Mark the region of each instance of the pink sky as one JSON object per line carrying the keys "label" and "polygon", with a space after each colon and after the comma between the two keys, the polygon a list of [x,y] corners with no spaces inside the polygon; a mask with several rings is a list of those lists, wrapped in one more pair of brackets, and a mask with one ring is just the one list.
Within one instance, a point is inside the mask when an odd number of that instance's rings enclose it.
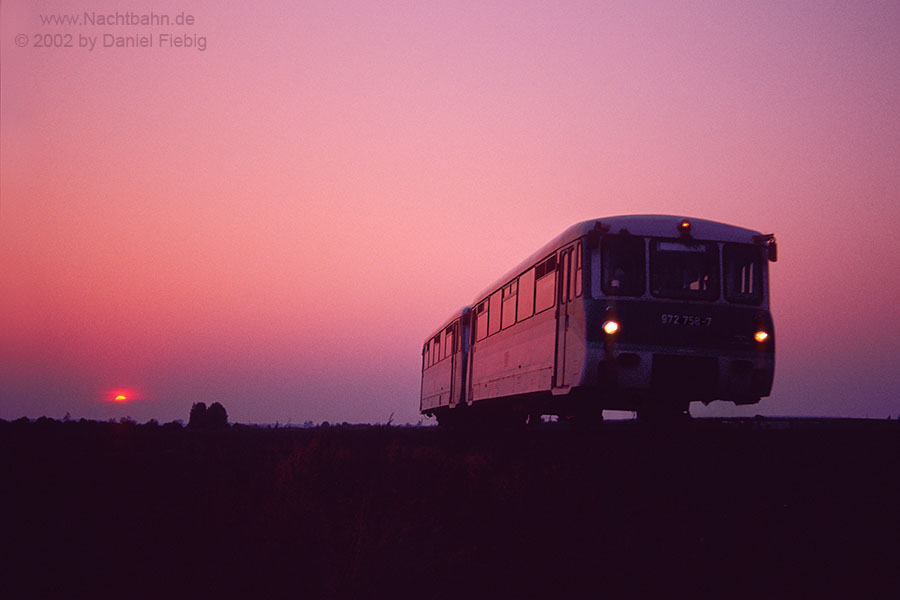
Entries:
{"label": "pink sky", "polygon": [[[900,327],[897,217],[900,213],[900,4],[890,3],[759,2],[738,8],[718,2],[496,3],[288,2],[225,8],[217,2],[152,3],[4,1],[0,12],[0,416],[186,419],[192,401],[221,401],[234,422],[265,422],[418,420],[420,350],[425,335],[487,284],[575,221],[617,214],[668,213],[714,219],[777,234],[781,260],[772,266],[773,312],[779,339],[774,396],[741,410],[721,403],[693,413],[896,417],[900,412]],[[85,12],[192,13],[193,27],[41,25],[41,15]],[[206,38],[206,48],[101,48],[103,34],[157,36],[166,32]],[[35,48],[36,34],[101,37],[96,48]],[[117,390],[133,390],[141,397],[125,404],[106,401]]]}

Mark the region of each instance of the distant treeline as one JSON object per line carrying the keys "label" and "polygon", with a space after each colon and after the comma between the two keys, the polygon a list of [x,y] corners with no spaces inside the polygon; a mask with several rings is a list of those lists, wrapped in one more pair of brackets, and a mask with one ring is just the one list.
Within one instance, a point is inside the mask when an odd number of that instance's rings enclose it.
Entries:
{"label": "distant treeline", "polygon": [[900,485],[900,421],[701,420],[670,428],[613,421],[593,430],[557,426],[530,430],[450,432],[432,428],[362,427],[264,428],[235,425],[219,430],[193,429],[179,424],[42,420],[0,421],[0,513],[3,517],[4,590],[12,597],[33,597],[144,596],[353,598],[414,595],[418,598],[525,597],[574,597],[601,592],[632,597],[680,595],[692,590],[725,597],[841,596],[841,589],[869,598],[897,579]]}

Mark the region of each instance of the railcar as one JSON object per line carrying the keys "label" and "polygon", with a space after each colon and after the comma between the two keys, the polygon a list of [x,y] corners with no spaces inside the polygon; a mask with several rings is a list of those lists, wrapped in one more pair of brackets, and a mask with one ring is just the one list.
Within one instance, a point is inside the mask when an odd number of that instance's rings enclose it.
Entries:
{"label": "railcar", "polygon": [[602,418],[602,410],[636,411],[639,417],[686,415],[691,402],[729,401],[738,404],[754,404],[770,394],[774,375],[775,335],[769,304],[769,264],[778,258],[774,235],[704,219],[662,215],[629,215],[585,221],[571,226],[474,297],[472,304],[459,310],[428,337],[423,346],[420,411],[444,424],[476,419],[536,422],[544,415],[587,420]]}

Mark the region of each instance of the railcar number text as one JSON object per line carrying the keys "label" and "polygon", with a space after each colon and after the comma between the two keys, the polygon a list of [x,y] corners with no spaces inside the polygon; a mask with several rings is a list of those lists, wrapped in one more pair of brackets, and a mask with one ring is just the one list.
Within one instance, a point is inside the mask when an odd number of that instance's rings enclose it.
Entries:
{"label": "railcar number text", "polygon": [[711,326],[712,317],[701,317],[689,315],[669,314],[661,314],[661,323],[665,325],[681,325],[679,326],[698,327],[703,326],[707,327]]}

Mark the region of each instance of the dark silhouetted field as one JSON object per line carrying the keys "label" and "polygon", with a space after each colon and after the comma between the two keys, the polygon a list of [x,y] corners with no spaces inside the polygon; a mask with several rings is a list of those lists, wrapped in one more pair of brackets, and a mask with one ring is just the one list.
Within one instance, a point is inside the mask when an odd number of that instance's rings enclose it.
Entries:
{"label": "dark silhouetted field", "polygon": [[180,427],[125,423],[0,421],[0,473],[2,485],[4,589],[33,596],[180,597],[194,593],[201,597],[414,597],[423,598],[513,597],[633,596],[680,597],[692,592],[729,597],[806,597],[897,592],[900,543],[900,421],[815,421],[758,419],[743,421],[697,420],[672,428],[613,421],[591,431],[550,426],[525,431],[460,435],[429,428],[363,428],[271,429],[238,427],[216,432],[189,431]]}

